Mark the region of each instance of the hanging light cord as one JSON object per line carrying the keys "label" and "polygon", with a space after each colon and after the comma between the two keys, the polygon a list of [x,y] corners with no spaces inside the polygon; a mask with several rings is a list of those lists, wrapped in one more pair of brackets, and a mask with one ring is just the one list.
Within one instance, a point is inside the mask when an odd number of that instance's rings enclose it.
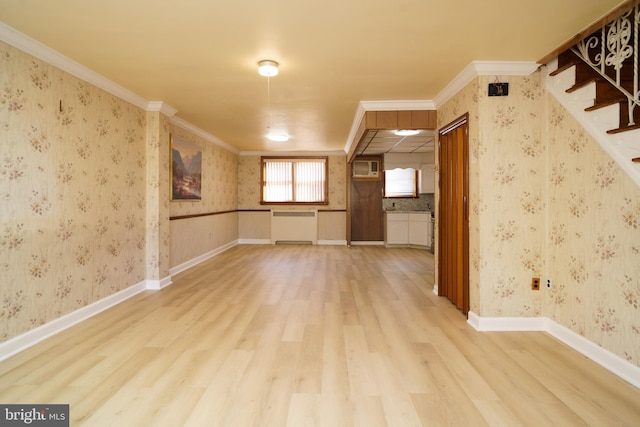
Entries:
{"label": "hanging light cord", "polygon": [[271,77],[267,76],[267,98],[268,102],[267,109],[267,114],[268,118],[267,129],[270,130],[270,78]]}

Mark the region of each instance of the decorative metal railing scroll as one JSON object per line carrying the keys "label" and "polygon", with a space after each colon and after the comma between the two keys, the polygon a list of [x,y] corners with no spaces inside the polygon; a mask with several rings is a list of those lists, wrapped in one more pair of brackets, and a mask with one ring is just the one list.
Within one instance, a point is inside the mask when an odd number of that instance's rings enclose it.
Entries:
{"label": "decorative metal railing scroll", "polygon": [[611,23],[602,28],[600,32],[588,37],[577,44],[571,50],[600,74],[604,78],[619,89],[628,98],[629,117],[629,126],[634,125],[633,113],[635,108],[640,105],[640,97],[638,75],[639,54],[638,49],[638,32],[640,20],[640,5],[635,5],[632,9]]}

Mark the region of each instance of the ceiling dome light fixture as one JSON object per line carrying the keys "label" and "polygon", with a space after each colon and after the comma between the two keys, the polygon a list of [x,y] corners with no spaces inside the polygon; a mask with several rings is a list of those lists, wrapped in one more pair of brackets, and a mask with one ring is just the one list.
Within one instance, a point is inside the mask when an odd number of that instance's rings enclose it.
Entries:
{"label": "ceiling dome light fixture", "polygon": [[411,136],[419,134],[420,132],[419,130],[403,129],[399,130],[396,130],[394,133],[399,136]]}
{"label": "ceiling dome light fixture", "polygon": [[269,60],[263,60],[258,62],[258,67],[259,65],[258,71],[260,75],[267,77],[272,77],[278,75],[278,68],[279,64],[275,61]]}
{"label": "ceiling dome light fixture", "polygon": [[288,141],[289,137],[287,134],[271,133],[270,132],[267,136],[267,140],[268,139],[275,142],[283,142]]}

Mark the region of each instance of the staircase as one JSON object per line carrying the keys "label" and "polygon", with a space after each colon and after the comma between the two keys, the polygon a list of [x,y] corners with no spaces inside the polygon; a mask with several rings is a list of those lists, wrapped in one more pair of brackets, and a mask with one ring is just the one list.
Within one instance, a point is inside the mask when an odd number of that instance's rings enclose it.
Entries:
{"label": "staircase", "polygon": [[601,30],[587,37],[577,45],[565,51],[547,65],[550,72],[547,82],[547,88],[559,101],[621,166],[636,183],[640,187],[640,105],[638,69],[636,64],[640,64],[640,54],[638,50],[638,41],[635,36],[638,32],[638,23],[633,23],[633,16],[640,15],[640,7],[636,7]]}

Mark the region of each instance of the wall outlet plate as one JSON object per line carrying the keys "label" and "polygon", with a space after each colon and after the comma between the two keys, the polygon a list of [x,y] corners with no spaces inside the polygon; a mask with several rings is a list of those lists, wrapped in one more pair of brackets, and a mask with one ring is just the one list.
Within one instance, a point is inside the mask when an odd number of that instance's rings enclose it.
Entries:
{"label": "wall outlet plate", "polygon": [[531,287],[532,290],[539,290],[540,288],[540,278],[532,278]]}

